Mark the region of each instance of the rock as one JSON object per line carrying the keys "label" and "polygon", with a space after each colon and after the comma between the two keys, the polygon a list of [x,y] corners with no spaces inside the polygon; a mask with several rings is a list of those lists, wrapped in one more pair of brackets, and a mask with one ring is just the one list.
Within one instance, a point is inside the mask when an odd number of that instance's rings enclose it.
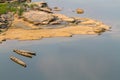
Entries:
{"label": "rock", "polygon": [[9,12],[6,14],[2,14],[0,17],[0,29],[9,29],[7,28],[11,26],[10,25],[12,24],[12,22],[14,19],[13,13]]}
{"label": "rock", "polygon": [[46,2],[34,2],[30,3],[26,3],[26,5],[30,6],[26,9],[30,8],[30,10],[38,10],[50,13],[52,13],[52,9],[48,7],[48,6]]}
{"label": "rock", "polygon": [[4,22],[4,21],[1,17],[0,20],[1,23]]}
{"label": "rock", "polygon": [[2,39],[2,41],[6,41],[6,39]]}
{"label": "rock", "polygon": [[54,25],[59,24],[63,21],[59,20],[56,20],[51,22],[48,24]]}
{"label": "rock", "polygon": [[53,13],[51,9],[47,7],[45,8],[39,8],[40,11],[48,12],[49,13]]}
{"label": "rock", "polygon": [[94,27],[93,30],[95,33],[101,34],[101,33],[106,31],[106,29],[104,28],[98,27]]}
{"label": "rock", "polygon": [[37,3],[39,6],[40,7],[48,7],[48,4],[46,2],[42,1],[41,2],[37,2]]}
{"label": "rock", "polygon": [[77,14],[83,14],[84,12],[84,10],[79,8],[77,8],[76,11]]}
{"label": "rock", "polygon": [[5,32],[8,28],[9,27],[5,24],[0,24],[0,33]]}
{"label": "rock", "polygon": [[61,11],[62,9],[58,7],[54,7],[53,10],[56,11]]}
{"label": "rock", "polygon": [[8,13],[6,14],[2,14],[0,17],[0,32],[3,32],[7,30],[10,26],[13,20],[13,16],[12,13]]}
{"label": "rock", "polygon": [[48,4],[46,2],[42,1],[40,2],[36,2],[28,3],[28,5],[33,7],[34,10],[38,10],[50,13],[52,13],[52,9],[48,7]]}
{"label": "rock", "polygon": [[53,14],[54,16],[62,20],[62,21],[69,22],[74,22],[76,20],[74,18],[68,17],[62,14]]}
{"label": "rock", "polygon": [[37,2],[27,3],[26,4],[30,6],[30,5],[35,6],[37,5],[39,8],[43,8],[48,7],[48,4],[46,2],[42,1],[41,2]]}
{"label": "rock", "polygon": [[88,25],[96,25],[96,21],[94,20],[84,20],[79,24]]}
{"label": "rock", "polygon": [[12,24],[12,28],[19,28],[29,30],[31,29],[29,26],[22,22],[16,22]]}
{"label": "rock", "polygon": [[103,28],[107,31],[111,29],[111,27],[103,24],[99,26],[99,27]]}
{"label": "rock", "polygon": [[28,11],[30,12],[25,12],[23,13],[23,17],[26,21],[36,24],[49,24],[49,22],[53,21],[55,18],[52,14],[41,11]]}
{"label": "rock", "polygon": [[76,20],[73,18],[68,17],[68,18],[61,19],[64,21],[72,23]]}
{"label": "rock", "polygon": [[7,24],[0,24],[0,29],[3,29],[8,28]]}
{"label": "rock", "polygon": [[11,12],[10,12],[6,14],[2,14],[1,17],[4,21],[6,20],[13,21],[14,19],[13,13]]}

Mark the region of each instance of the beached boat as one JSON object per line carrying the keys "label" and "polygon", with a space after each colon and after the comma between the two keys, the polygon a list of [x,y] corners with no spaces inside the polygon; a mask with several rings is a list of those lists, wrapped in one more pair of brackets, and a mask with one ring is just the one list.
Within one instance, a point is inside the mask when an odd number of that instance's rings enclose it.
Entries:
{"label": "beached boat", "polygon": [[26,63],[23,61],[13,56],[11,56],[10,59],[16,63],[24,67],[27,67]]}
{"label": "beached boat", "polygon": [[22,53],[28,53],[28,54],[36,56],[36,53],[34,52],[29,51],[25,50],[21,50],[15,49],[12,51]]}

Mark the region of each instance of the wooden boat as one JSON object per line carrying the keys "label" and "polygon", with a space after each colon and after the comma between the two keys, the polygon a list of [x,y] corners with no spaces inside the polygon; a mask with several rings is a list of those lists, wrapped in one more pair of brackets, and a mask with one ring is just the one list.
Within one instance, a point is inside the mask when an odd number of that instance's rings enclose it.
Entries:
{"label": "wooden boat", "polygon": [[10,59],[16,63],[24,67],[27,67],[26,63],[19,59],[13,56],[11,56]]}
{"label": "wooden boat", "polygon": [[29,51],[25,50],[21,50],[15,49],[12,51],[17,52],[26,53],[36,56],[36,53],[34,52]]}
{"label": "wooden boat", "polygon": [[31,53],[27,51],[14,49],[13,52],[14,52],[20,55],[27,57],[32,58],[32,55],[36,55],[35,54],[31,52]]}

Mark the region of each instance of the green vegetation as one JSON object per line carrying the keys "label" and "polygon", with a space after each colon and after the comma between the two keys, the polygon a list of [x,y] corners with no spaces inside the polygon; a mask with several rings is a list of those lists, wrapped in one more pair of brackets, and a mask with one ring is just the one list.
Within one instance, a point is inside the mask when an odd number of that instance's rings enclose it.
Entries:
{"label": "green vegetation", "polygon": [[29,4],[22,2],[23,3],[15,2],[8,2],[10,3],[7,2],[5,3],[0,3],[0,14],[4,14],[10,12],[16,13],[20,16],[21,16],[23,12],[31,9],[32,10],[37,9],[35,8],[40,7],[36,4]]}
{"label": "green vegetation", "polygon": [[21,16],[24,11],[24,8],[20,7],[18,10],[18,15]]}
{"label": "green vegetation", "polygon": [[32,9],[34,9],[34,7],[38,7],[38,5],[36,4],[31,4],[28,6]]}
{"label": "green vegetation", "polygon": [[11,3],[0,3],[0,14],[4,14],[8,12],[14,12],[14,13],[18,12],[20,16],[24,10],[24,8],[22,6],[25,4],[23,3],[13,2]]}
{"label": "green vegetation", "polygon": [[15,12],[16,14],[17,8],[17,3],[13,2],[15,3],[1,3],[0,6],[0,14],[4,14],[8,12]]}
{"label": "green vegetation", "polygon": [[6,8],[8,8],[6,3],[2,3],[4,4],[0,4],[0,14],[2,14],[6,13],[8,9]]}

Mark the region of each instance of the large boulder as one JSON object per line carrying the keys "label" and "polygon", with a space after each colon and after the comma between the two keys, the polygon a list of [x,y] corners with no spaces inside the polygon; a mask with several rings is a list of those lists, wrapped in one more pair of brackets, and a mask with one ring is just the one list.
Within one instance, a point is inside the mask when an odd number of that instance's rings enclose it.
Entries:
{"label": "large boulder", "polygon": [[24,12],[23,15],[24,20],[25,20],[34,24],[40,24],[47,25],[48,24],[56,18],[52,15],[52,14],[41,11],[30,11],[28,12]]}

